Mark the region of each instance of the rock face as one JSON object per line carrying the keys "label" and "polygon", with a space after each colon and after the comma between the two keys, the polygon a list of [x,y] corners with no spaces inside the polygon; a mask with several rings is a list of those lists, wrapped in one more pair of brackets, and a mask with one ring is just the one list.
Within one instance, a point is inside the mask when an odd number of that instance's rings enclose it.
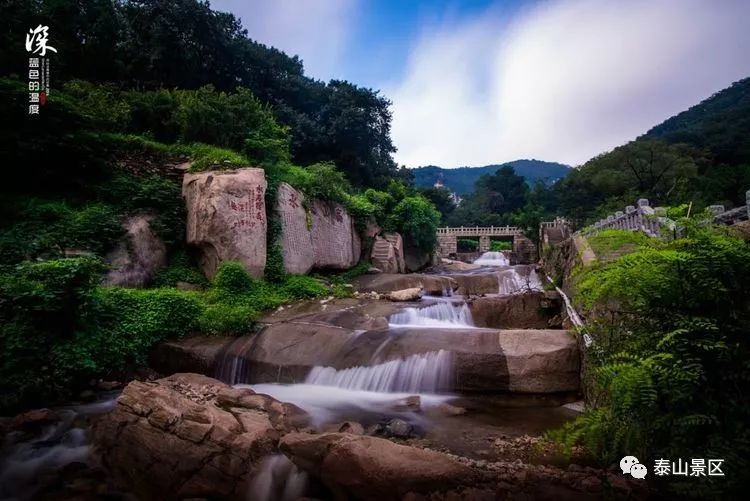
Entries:
{"label": "rock face", "polygon": [[147,284],[153,277],[157,270],[166,264],[166,248],[164,243],[155,233],[149,224],[154,220],[154,215],[137,215],[127,219],[123,225],[126,235],[107,256],[106,260],[110,266],[110,270],[105,278],[105,285],[132,287],[141,287]]}
{"label": "rock face", "polygon": [[165,342],[156,346],[149,355],[149,366],[161,374],[171,374],[179,372],[192,372],[202,374],[215,374],[217,361],[222,353],[231,343],[236,338],[232,337],[195,335],[183,339]]}
{"label": "rock face", "polygon": [[281,183],[277,191],[276,210],[281,222],[281,235],[282,253],[286,272],[294,274],[306,274],[312,269],[315,263],[315,257],[312,245],[312,237],[308,220],[308,214],[303,205],[304,195],[286,183]]}
{"label": "rock face", "polygon": [[454,290],[458,287],[458,283],[451,277],[447,277],[435,275],[409,274],[404,275],[400,274],[392,274],[383,273],[379,274],[364,275],[356,278],[353,282],[355,289],[361,292],[376,292],[380,294],[387,294],[399,290],[419,287],[423,288],[425,293],[431,295],[441,295],[449,289]]}
{"label": "rock face", "polygon": [[560,306],[559,301],[548,300],[542,291],[508,296],[492,296],[477,298],[469,302],[469,305],[474,323],[478,327],[485,327],[505,329],[537,329],[560,328]]}
{"label": "rock face", "polygon": [[310,207],[312,223],[311,232],[315,268],[346,269],[353,267],[359,262],[361,251],[361,242],[356,230],[352,219],[340,204],[332,202],[326,202],[318,200],[313,200]]}
{"label": "rock face", "polygon": [[200,265],[207,277],[213,277],[220,262],[232,260],[241,262],[253,277],[262,277],[266,261],[266,231],[267,227],[265,203],[264,199],[266,186],[264,170],[255,168],[245,168],[236,170],[205,172],[185,175],[183,181],[183,194],[187,209],[187,243],[200,250]]}
{"label": "rock face", "polygon": [[327,366],[339,369],[371,365],[373,352],[377,350],[381,361],[404,359],[410,356],[443,350],[452,352],[454,378],[452,386],[455,391],[542,393],[577,391],[579,387],[579,353],[575,337],[564,330],[540,329],[495,330],[491,329],[434,329],[417,327],[406,329],[381,329],[357,333],[353,330],[314,322],[294,321],[271,325],[252,337],[239,338],[232,346],[234,355],[240,362],[232,360],[230,364],[243,367],[247,381],[291,383],[303,382],[312,368],[318,366]]}
{"label": "rock face", "polygon": [[306,424],[306,415],[296,407],[278,402],[270,397],[256,394],[250,389],[234,389],[216,380],[195,374],[177,374],[153,383],[131,382],[119,397],[116,408],[98,421],[94,429],[94,440],[104,463],[119,486],[143,499],[223,498],[245,499],[247,482],[264,456],[275,450],[280,435]]}
{"label": "rock face", "polygon": [[429,252],[426,252],[418,248],[414,245],[407,241],[404,246],[404,256],[406,271],[411,273],[420,271],[432,263],[433,257]]}
{"label": "rock face", "polygon": [[301,433],[290,433],[281,439],[280,448],[299,468],[319,478],[333,492],[337,499],[353,498],[367,500],[381,500],[400,499],[408,493],[427,493],[444,491],[473,482],[476,476],[472,469],[442,453],[400,445],[380,438],[342,433],[331,433],[316,435]]}
{"label": "rock face", "polygon": [[383,272],[388,273],[405,273],[406,267],[404,259],[403,244],[403,239],[399,233],[389,233],[382,237],[376,236],[372,246],[371,259],[372,264]]}

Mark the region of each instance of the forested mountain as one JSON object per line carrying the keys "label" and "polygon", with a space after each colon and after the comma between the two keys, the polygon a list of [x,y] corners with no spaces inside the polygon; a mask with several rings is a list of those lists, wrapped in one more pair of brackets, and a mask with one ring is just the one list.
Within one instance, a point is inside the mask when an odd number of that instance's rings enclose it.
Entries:
{"label": "forested mountain", "polygon": [[495,164],[479,167],[442,168],[435,166],[428,166],[418,167],[412,170],[414,177],[414,184],[418,187],[432,187],[439,179],[451,191],[463,195],[473,191],[476,181],[485,174],[493,174],[504,165],[510,165],[514,167],[516,173],[524,178],[529,185],[538,179],[551,183],[566,176],[570,170],[569,166],[560,163],[523,159],[501,164]]}
{"label": "forested mountain", "polygon": [[[212,10],[208,2],[195,0],[148,0],[128,1],[94,0],[79,2],[64,0],[31,1],[9,0],[0,4],[3,26],[0,30],[0,67],[4,73],[22,75],[28,66],[23,34],[40,23],[50,25],[50,36],[56,49],[51,77],[57,89],[72,78],[96,83],[111,82],[121,89],[153,90],[178,88],[191,90],[207,85],[217,90],[230,92],[239,87],[247,89],[264,104],[271,107],[275,118],[288,129],[292,160],[302,166],[322,161],[333,161],[355,185],[384,186],[396,174],[396,165],[391,156],[395,150],[390,137],[391,114],[388,101],[376,91],[338,80],[325,83],[305,76],[301,59],[247,38],[247,32],[233,15]],[[153,115],[170,114],[176,104],[165,96],[160,96],[150,106]],[[149,132],[158,140],[171,140],[161,128]],[[238,125],[230,121],[221,125],[230,129]]]}
{"label": "forested mountain", "polygon": [[718,203],[731,207],[745,204],[745,193],[750,187],[750,78],[746,78],[719,92],[698,104],[656,126],[637,139],[588,161],[582,166],[571,171],[570,175],[555,185],[559,203],[558,212],[576,218],[582,223],[593,220],[633,203],[638,198],[649,198],[653,204],[666,206],[692,202],[694,209],[701,209],[709,204]]}

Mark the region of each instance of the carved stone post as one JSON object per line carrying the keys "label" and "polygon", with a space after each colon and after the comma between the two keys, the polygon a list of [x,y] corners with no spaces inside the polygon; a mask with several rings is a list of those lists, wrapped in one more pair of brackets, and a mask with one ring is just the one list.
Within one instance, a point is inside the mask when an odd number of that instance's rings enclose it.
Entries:
{"label": "carved stone post", "polygon": [[491,240],[489,236],[480,236],[479,243],[479,251],[484,253],[489,251],[491,247]]}

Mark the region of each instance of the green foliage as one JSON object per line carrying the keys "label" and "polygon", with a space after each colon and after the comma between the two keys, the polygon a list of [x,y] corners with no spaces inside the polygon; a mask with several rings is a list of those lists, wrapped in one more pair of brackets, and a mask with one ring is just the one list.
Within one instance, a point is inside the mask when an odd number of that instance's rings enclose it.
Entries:
{"label": "green foliage", "polygon": [[479,241],[472,239],[457,239],[457,248],[459,252],[474,252],[478,251],[479,247]]}
{"label": "green foliage", "polygon": [[290,275],[283,284],[283,291],[290,297],[294,299],[310,299],[326,295],[329,291],[328,288],[319,281],[309,276],[297,275]]}
{"label": "green foliage", "polygon": [[436,245],[436,232],[440,222],[440,214],[428,200],[421,196],[410,196],[403,199],[398,203],[389,217],[386,224],[387,229],[398,231],[412,242],[420,249],[430,253]]}
{"label": "green foliage", "polygon": [[637,232],[624,230],[608,229],[587,237],[587,240],[595,254],[601,259],[613,253],[622,253],[645,247],[654,247],[659,245],[659,240],[654,239],[641,232]]}
{"label": "green foliage", "polygon": [[159,287],[173,287],[179,282],[187,283],[197,285],[202,287],[208,284],[206,278],[198,267],[190,258],[188,254],[185,250],[179,250],[169,256],[168,265],[158,270],[155,275],[153,281],[153,285]]}
{"label": "green foliage", "polygon": [[496,240],[491,241],[490,250],[495,252],[499,251],[510,250],[512,249],[512,241]]}
{"label": "green foliage", "polygon": [[456,206],[449,190],[444,187],[428,187],[420,190],[420,193],[434,204],[437,209],[441,214],[441,223],[445,223],[448,216],[455,210]]}
{"label": "green foliage", "polygon": [[[653,458],[706,457],[733,458],[724,465],[731,470],[723,484],[698,484],[699,488],[727,494],[747,480],[748,455],[750,451],[750,410],[746,403],[750,379],[748,339],[750,320],[748,282],[750,278],[750,248],[742,241],[727,235],[723,230],[694,224],[687,227],[685,238],[658,245],[649,242],[609,263],[584,270],[577,279],[576,300],[590,318],[599,319],[588,325],[596,344],[591,352],[593,394],[599,395],[596,408],[552,435],[567,447],[580,442],[604,461],[611,462],[628,453],[650,462]],[[603,241],[629,244],[633,241],[613,232],[612,239]],[[669,488],[680,489],[678,484],[672,483]]]}
{"label": "green foliage", "polygon": [[213,287],[218,291],[230,295],[239,295],[251,292],[256,286],[255,282],[248,274],[243,265],[238,262],[224,262],[218,269],[213,281]]}
{"label": "green foliage", "polygon": [[207,304],[198,320],[198,327],[202,333],[216,335],[239,335],[246,334],[251,331],[253,323],[257,315],[255,309],[251,306],[243,304],[238,305],[223,303]]}

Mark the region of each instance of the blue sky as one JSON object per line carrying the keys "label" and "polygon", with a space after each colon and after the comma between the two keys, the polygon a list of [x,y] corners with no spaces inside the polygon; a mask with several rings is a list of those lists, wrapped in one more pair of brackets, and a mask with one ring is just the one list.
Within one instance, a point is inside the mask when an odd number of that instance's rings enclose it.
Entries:
{"label": "blue sky", "polygon": [[652,126],[750,74],[750,1],[741,0],[504,0],[212,0],[213,8],[229,11],[241,18],[251,37],[302,57],[308,74],[325,81],[336,78],[381,90],[393,103],[393,140],[398,149],[395,160],[410,167],[433,164],[449,167],[498,163],[521,158],[534,158],[576,165],[638,136]]}

